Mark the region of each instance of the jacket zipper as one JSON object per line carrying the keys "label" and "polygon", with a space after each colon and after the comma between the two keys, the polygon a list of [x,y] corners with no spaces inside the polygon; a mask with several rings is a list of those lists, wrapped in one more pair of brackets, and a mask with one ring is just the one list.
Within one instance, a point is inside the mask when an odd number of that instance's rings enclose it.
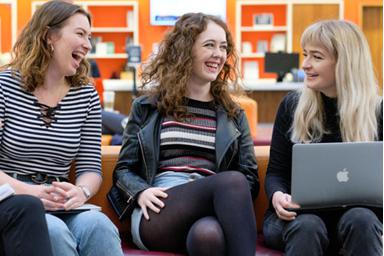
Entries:
{"label": "jacket zipper", "polygon": [[[220,171],[220,166],[223,159],[230,146],[233,142],[234,141],[239,137],[240,132],[236,129],[237,133],[235,137],[228,144],[220,160],[220,162],[218,162],[218,167]],[[226,168],[228,169],[229,166],[231,162],[232,161],[235,154],[235,150],[232,154],[232,155],[229,162],[228,163],[228,164]]]}
{"label": "jacket zipper", "polygon": [[[125,208],[119,217],[120,220],[125,214],[129,208],[129,205],[133,198],[133,196],[132,196],[127,192],[126,192],[129,196],[129,197],[126,203],[127,203],[127,207],[125,207]],[[125,187],[121,185],[119,181],[117,181],[116,184],[116,186],[122,190],[123,191],[128,191],[124,188]]]}
{"label": "jacket zipper", "polygon": [[228,163],[228,164],[226,168],[227,169],[228,169],[234,157],[236,152],[234,150],[233,152],[229,162]]}
{"label": "jacket zipper", "polygon": [[143,147],[140,135],[139,133],[137,134],[140,147],[143,160],[146,172],[147,177],[149,177],[147,164],[145,159]]}

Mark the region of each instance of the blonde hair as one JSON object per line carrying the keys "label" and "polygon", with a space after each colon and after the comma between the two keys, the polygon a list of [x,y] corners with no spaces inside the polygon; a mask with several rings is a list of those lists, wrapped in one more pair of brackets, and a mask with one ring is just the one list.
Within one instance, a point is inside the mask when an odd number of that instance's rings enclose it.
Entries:
{"label": "blonde hair", "polygon": [[[374,73],[368,44],[361,30],[354,24],[350,22],[339,20],[324,20],[316,23],[308,27],[303,33],[301,39],[301,46],[303,47],[308,44],[322,45],[329,53],[334,55],[336,59],[335,75],[336,79],[337,103],[340,119],[339,127],[341,132],[342,141],[371,141],[376,139],[378,135],[378,114],[380,110],[381,98],[378,93],[378,85]],[[306,143],[320,141],[323,135],[327,133],[324,126],[324,108],[320,92],[304,87],[301,91],[297,107],[295,111],[293,123],[291,129],[291,141]]]}
{"label": "blonde hair", "polygon": [[[91,25],[91,19],[89,14],[79,6],[64,1],[56,0],[52,0],[39,7],[22,31],[15,44],[12,50],[13,54],[13,58],[10,63],[2,67],[2,69],[11,69],[20,72],[23,82],[23,86],[26,91],[32,92],[39,86],[43,84],[45,75],[52,57],[53,53],[50,46],[47,41],[48,34],[58,32],[66,23],[67,19],[78,13],[86,16]],[[66,78],[69,84],[74,87],[88,84],[90,81],[88,75],[89,65],[87,60],[83,59],[75,75]]]}

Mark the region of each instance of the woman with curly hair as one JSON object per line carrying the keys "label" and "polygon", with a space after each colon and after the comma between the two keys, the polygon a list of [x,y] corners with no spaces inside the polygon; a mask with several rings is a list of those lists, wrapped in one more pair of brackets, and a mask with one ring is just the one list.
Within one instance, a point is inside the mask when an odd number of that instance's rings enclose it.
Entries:
{"label": "woman with curly hair", "polygon": [[[17,194],[28,194],[39,198],[48,212],[46,217],[53,255],[123,255],[118,232],[111,221],[99,211],[86,211],[78,213],[69,212],[73,209],[83,205],[91,197],[96,194],[102,181],[101,172],[101,108],[96,89],[88,82],[88,65],[85,57],[92,47],[89,40],[91,17],[79,6],[62,1],[49,1],[38,8],[29,22],[21,33],[13,48],[13,59],[0,73],[0,184],[9,183],[15,190]],[[76,176],[75,185],[68,181],[70,167],[75,162]],[[57,215],[57,210],[68,211],[65,215]]]}
{"label": "woman with curly hair", "polygon": [[182,16],[161,44],[159,52],[144,68],[142,75],[144,89],[148,88],[147,94],[135,100],[124,134],[123,143],[118,162],[114,171],[114,185],[109,194],[109,198],[121,220],[131,215],[131,231],[135,244],[142,249],[178,252],[186,252],[190,255],[255,255],[256,230],[252,200],[257,194],[259,188],[256,161],[248,124],[244,113],[232,99],[229,90],[239,90],[236,65],[237,59],[231,35],[225,23],[217,17],[198,13],[190,13]]}

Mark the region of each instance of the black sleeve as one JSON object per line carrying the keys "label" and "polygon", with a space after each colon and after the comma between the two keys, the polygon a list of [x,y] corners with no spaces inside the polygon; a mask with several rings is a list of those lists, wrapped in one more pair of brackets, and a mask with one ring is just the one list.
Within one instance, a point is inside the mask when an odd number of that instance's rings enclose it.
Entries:
{"label": "black sleeve", "polygon": [[237,169],[244,174],[248,181],[250,186],[252,197],[256,198],[259,192],[259,183],[258,168],[255,155],[253,141],[250,132],[248,121],[244,112],[242,110],[239,120],[239,128],[241,135],[239,138],[239,151],[238,153],[239,159],[237,163],[238,164]]}
{"label": "black sleeve", "polygon": [[128,121],[124,131],[123,141],[118,160],[113,172],[114,184],[126,193],[128,197],[135,198],[138,193],[150,187],[150,186],[144,178],[139,175],[142,163],[142,159],[140,154],[139,143],[137,134],[146,119],[147,114],[139,102],[141,98],[137,98],[133,103]]}
{"label": "black sleeve", "polygon": [[294,92],[287,95],[280,104],[276,116],[274,125],[270,150],[270,157],[267,170],[265,184],[265,190],[270,203],[274,192],[279,191],[286,193],[290,193],[291,179],[291,168],[292,148],[293,144],[290,140],[290,132],[289,132],[293,119],[293,114],[297,104],[298,93]]}

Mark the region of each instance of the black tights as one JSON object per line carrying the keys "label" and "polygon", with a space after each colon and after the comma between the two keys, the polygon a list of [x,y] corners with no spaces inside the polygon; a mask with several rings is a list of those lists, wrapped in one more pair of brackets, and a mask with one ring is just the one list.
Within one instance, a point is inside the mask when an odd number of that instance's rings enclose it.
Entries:
{"label": "black tights", "polygon": [[142,218],[140,225],[140,236],[145,246],[150,249],[164,251],[183,252],[187,251],[189,255],[231,255],[254,256],[256,244],[256,226],[251,195],[248,183],[244,175],[235,171],[227,171],[178,186],[167,190],[168,198],[162,199],[166,205],[159,214],[149,211],[149,222]]}

